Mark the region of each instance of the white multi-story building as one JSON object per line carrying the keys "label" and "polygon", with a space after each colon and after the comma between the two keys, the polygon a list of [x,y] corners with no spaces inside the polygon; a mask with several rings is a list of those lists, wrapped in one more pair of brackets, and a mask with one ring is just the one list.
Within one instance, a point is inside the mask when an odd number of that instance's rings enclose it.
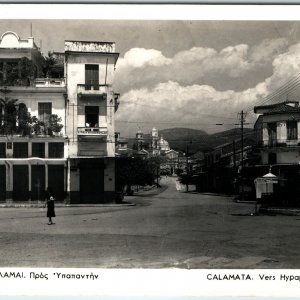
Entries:
{"label": "white multi-story building", "polygon": [[115,43],[102,42],[65,41],[65,73],[67,85],[68,97],[68,104],[67,133],[69,140],[69,166],[68,191],[70,195],[70,201],[74,203],[97,202],[105,202],[113,200],[115,193],[115,120],[114,116],[119,104],[119,94],[114,93],[112,86],[113,76],[114,70],[119,54],[115,52]]}
{"label": "white multi-story building", "polygon": [[265,165],[290,164],[294,164],[299,165],[300,161],[300,156],[299,152],[300,148],[300,110],[299,103],[290,101],[281,103],[255,107],[253,111],[259,115],[254,127],[257,132],[257,136],[260,148],[261,156],[261,163]]}
{"label": "white multi-story building", "polygon": [[[115,155],[114,126],[114,115],[119,103],[119,94],[114,93],[112,89],[112,81],[114,69],[118,56],[113,43],[70,41],[65,41],[65,49],[64,78],[45,78],[46,61],[31,37],[27,39],[20,39],[16,33],[6,32],[1,36],[0,43],[0,156],[0,200],[25,201],[30,200],[44,200],[46,189],[51,188],[57,199],[68,201],[72,203],[100,203],[113,201],[115,192],[115,180],[114,159]],[[29,127],[25,130],[23,122],[27,112],[31,115]],[[53,121],[57,126],[52,128]],[[15,116],[15,120],[8,117]]]}

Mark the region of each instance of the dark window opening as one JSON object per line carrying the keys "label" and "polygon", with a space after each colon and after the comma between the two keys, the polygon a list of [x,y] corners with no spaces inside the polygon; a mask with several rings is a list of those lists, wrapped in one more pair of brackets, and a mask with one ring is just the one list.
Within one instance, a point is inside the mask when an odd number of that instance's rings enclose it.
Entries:
{"label": "dark window opening", "polygon": [[86,89],[89,90],[93,87],[93,89],[98,90],[99,88],[99,65],[90,64],[86,64],[85,67],[85,81]]}
{"label": "dark window opening", "polygon": [[276,153],[269,153],[268,161],[270,162],[267,162],[271,165],[273,165],[277,163],[277,157]]}
{"label": "dark window opening", "polygon": [[24,142],[17,142],[13,143],[13,157],[16,158],[27,158],[28,156],[28,143]]}
{"label": "dark window opening", "polygon": [[287,124],[287,139],[290,140],[296,140],[298,137],[297,125],[297,121],[287,121],[286,126]]}
{"label": "dark window opening", "polygon": [[37,157],[44,158],[45,156],[45,144],[43,143],[32,143],[32,157]]}
{"label": "dark window opening", "polygon": [[49,143],[48,146],[48,154],[49,158],[63,158],[64,156],[64,143],[58,142],[56,143]]}
{"label": "dark window opening", "polygon": [[6,156],[6,143],[2,142],[0,144],[0,158],[5,158]]}
{"label": "dark window opening", "polygon": [[4,119],[4,105],[0,104],[0,126],[3,125]]}
{"label": "dark window opening", "polygon": [[85,109],[85,117],[86,127],[98,127],[99,125],[98,126],[99,111],[99,107],[97,106],[86,106]]}
{"label": "dark window opening", "polygon": [[275,123],[268,123],[268,130],[269,142],[269,146],[275,146],[277,142],[277,124]]}

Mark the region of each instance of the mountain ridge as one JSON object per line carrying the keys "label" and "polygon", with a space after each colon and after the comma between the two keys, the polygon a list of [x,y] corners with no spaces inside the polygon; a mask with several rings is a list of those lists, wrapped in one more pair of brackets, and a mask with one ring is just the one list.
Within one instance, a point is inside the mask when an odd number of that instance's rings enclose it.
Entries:
{"label": "mountain ridge", "polygon": [[[234,140],[241,140],[241,128],[236,128],[215,133],[209,134],[203,130],[197,129],[188,128],[180,127],[175,128],[171,128],[163,129],[158,131],[159,138],[163,137],[169,144],[171,149],[178,151],[184,152],[188,151],[190,155],[200,151],[205,152],[211,150],[216,147],[233,141]],[[244,138],[245,144],[254,144],[255,140],[255,133],[253,129],[248,128],[244,128]],[[151,145],[151,134],[143,134],[145,142]],[[133,145],[135,139],[130,139]]]}

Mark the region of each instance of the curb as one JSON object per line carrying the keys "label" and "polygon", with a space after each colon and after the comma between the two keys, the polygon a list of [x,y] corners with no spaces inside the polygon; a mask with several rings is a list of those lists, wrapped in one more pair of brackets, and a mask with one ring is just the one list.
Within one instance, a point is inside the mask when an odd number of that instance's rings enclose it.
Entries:
{"label": "curb", "polygon": [[[122,203],[118,204],[56,204],[55,207],[99,207],[119,207],[136,206],[136,204],[132,203]],[[44,205],[40,204],[20,204],[8,203],[6,204],[0,204],[0,208],[46,208]]]}
{"label": "curb", "polygon": [[296,216],[300,215],[300,209],[296,209],[282,208],[261,208],[260,207],[259,212],[264,213],[272,213],[276,214],[292,216]]}

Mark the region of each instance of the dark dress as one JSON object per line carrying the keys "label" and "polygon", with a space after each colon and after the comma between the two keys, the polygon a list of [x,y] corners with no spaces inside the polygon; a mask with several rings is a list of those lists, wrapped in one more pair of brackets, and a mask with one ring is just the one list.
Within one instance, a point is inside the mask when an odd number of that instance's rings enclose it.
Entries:
{"label": "dark dress", "polygon": [[55,217],[55,213],[54,206],[55,208],[54,204],[54,200],[47,199],[47,217]]}

